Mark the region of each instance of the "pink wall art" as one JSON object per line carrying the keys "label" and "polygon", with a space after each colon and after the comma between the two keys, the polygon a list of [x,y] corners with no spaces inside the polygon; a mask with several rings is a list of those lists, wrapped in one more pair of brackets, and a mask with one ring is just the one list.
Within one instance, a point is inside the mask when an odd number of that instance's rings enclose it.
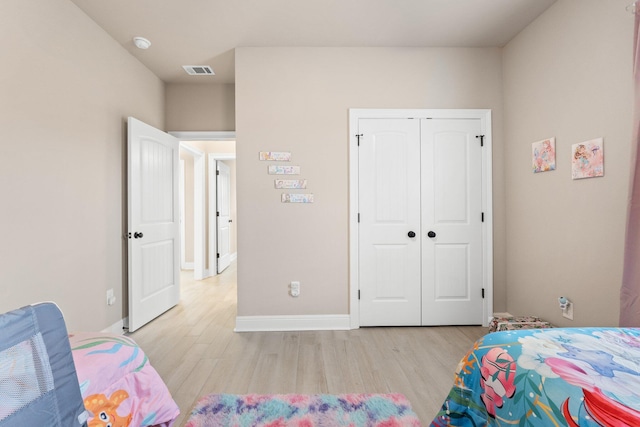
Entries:
{"label": "pink wall art", "polygon": [[572,180],[604,176],[604,163],[603,138],[599,138],[572,145]]}
{"label": "pink wall art", "polygon": [[533,172],[536,173],[551,171],[556,170],[555,139],[555,137],[532,143],[532,162]]}

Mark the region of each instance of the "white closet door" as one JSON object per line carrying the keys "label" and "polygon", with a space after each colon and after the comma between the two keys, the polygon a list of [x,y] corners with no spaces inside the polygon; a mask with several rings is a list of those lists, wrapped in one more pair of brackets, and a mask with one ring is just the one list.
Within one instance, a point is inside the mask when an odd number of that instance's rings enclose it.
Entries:
{"label": "white closet door", "polygon": [[417,325],[421,324],[420,217],[420,121],[407,119],[361,119],[359,123],[360,142],[359,151],[359,205],[360,219],[359,228],[360,326]]}
{"label": "white closet door", "polygon": [[421,120],[422,200],[422,325],[449,325],[482,324],[483,308],[482,176],[482,150],[480,142],[481,124],[478,119],[431,119]]}

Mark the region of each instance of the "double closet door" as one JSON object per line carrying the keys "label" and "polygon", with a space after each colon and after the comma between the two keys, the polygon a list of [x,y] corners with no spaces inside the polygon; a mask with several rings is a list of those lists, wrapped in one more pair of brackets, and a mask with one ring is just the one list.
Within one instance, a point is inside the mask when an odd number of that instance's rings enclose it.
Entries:
{"label": "double closet door", "polygon": [[430,325],[465,325],[482,324],[484,291],[483,286],[483,269],[482,154],[481,121],[477,119],[362,119],[358,119],[359,146],[358,151],[359,237],[359,309],[361,326]]}

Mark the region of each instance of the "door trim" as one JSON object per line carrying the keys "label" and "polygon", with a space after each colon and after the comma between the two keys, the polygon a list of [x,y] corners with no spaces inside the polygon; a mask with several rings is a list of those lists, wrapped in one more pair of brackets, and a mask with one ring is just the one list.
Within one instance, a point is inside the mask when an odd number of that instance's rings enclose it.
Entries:
{"label": "door trim", "polygon": [[204,163],[205,161],[203,152],[180,141],[180,148],[193,157],[194,161],[194,219],[193,217],[194,225],[194,280],[201,280],[208,277],[205,262],[205,248],[204,231],[206,226],[205,221],[205,191],[204,187],[205,171]]}
{"label": "door trim", "polygon": [[209,241],[209,268],[212,276],[217,274],[217,224],[215,212],[217,211],[217,177],[216,173],[217,167],[217,161],[230,160],[236,160],[236,153],[208,153],[207,161],[208,165],[208,191],[209,231],[208,239]]}
{"label": "door trim", "polygon": [[[197,273],[197,268],[198,263],[194,261],[194,279],[200,280],[217,274],[217,269],[211,266],[216,266],[214,257],[214,264],[211,263],[211,253],[216,254],[215,240],[212,248],[211,242],[208,246],[209,252],[209,269],[206,268],[205,261],[205,249],[207,246],[204,237],[205,229],[207,220],[205,212],[205,170],[207,167],[205,163],[204,153],[188,145],[180,143],[180,148],[184,148],[194,157],[194,188],[195,192],[194,207],[195,212],[194,217],[194,235],[199,235],[202,242],[200,242],[194,237],[194,258],[200,258],[200,273]],[[169,131],[167,133],[175,137],[180,141],[236,141],[236,131]],[[235,159],[235,153],[226,154],[224,153],[213,153],[216,158],[220,160],[229,159]],[[201,163],[195,168],[195,163],[199,157]],[[196,227],[201,231],[196,232]],[[195,186],[201,186],[200,190]],[[195,198],[201,200],[196,202]],[[209,157],[205,160],[210,161]]]}
{"label": "door trim", "polygon": [[359,210],[359,196],[358,139],[356,135],[358,131],[358,120],[363,119],[426,119],[430,118],[447,119],[480,119],[484,135],[484,148],[482,152],[482,209],[485,215],[482,231],[483,243],[483,286],[485,290],[485,297],[483,305],[483,326],[488,326],[489,320],[493,311],[493,236],[492,185],[492,118],[490,109],[349,109],[349,265],[350,328],[355,329],[360,327],[360,314],[358,298],[359,282],[358,214]]}

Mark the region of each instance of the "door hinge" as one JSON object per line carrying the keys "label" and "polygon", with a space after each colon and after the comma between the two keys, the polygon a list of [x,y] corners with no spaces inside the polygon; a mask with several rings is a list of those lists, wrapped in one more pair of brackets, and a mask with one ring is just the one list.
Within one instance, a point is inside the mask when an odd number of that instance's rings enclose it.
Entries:
{"label": "door hinge", "polygon": [[482,148],[484,144],[484,136],[486,135],[477,135],[476,138],[480,138],[481,146]]}
{"label": "door hinge", "polygon": [[218,258],[220,258],[220,254],[218,253],[216,254],[216,258],[220,259]]}
{"label": "door hinge", "polygon": [[357,222],[360,223],[360,213],[358,213],[357,216]]}
{"label": "door hinge", "polygon": [[481,222],[484,222],[484,212],[482,212],[481,215]]}
{"label": "door hinge", "polygon": [[216,170],[216,175],[220,175],[220,171],[218,170]]}
{"label": "door hinge", "polygon": [[485,296],[485,288],[482,288],[482,297],[484,300]]}
{"label": "door hinge", "polygon": [[216,217],[219,217],[220,216],[220,212],[216,212]]}
{"label": "door hinge", "polygon": [[360,300],[360,290],[358,290],[358,300]]}
{"label": "door hinge", "polygon": [[360,138],[363,137],[363,134],[357,134],[355,135],[357,138],[357,145],[360,146]]}

